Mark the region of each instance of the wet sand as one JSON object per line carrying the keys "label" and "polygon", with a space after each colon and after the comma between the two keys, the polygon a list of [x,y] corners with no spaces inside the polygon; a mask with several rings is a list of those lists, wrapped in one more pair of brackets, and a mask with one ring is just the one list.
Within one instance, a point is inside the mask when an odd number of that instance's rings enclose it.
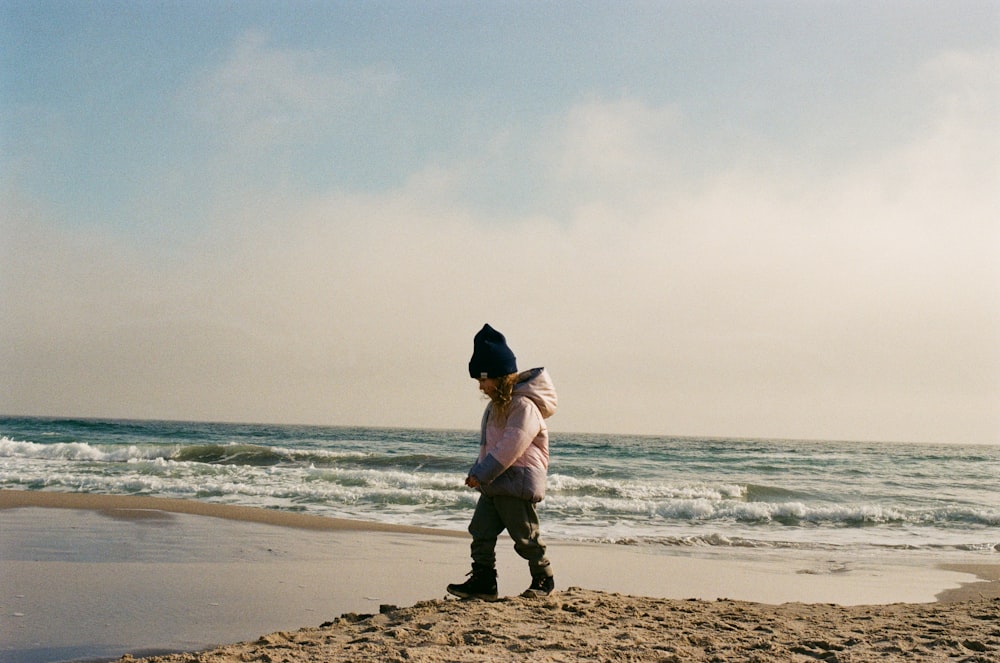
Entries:
{"label": "wet sand", "polygon": [[877,559],[837,559],[829,553],[762,555],[734,552],[704,556],[634,547],[548,541],[560,591],[548,599],[532,601],[516,597],[530,582],[523,562],[505,545],[498,546],[502,601],[492,604],[445,599],[444,585],[461,580],[468,567],[467,534],[333,519],[278,511],[153,498],[0,491],[0,661],[25,663],[137,656],[170,651],[198,651],[224,644],[217,652],[169,659],[217,661],[256,660],[320,661],[363,660],[702,660],[871,660],[897,656],[902,660],[996,660],[1000,655],[1000,563],[975,561],[941,568],[932,563],[889,564]]}

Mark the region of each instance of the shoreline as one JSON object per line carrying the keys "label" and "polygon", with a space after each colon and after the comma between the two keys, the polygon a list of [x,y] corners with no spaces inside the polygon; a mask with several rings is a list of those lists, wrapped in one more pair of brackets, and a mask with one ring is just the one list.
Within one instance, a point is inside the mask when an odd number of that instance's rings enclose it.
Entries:
{"label": "shoreline", "polygon": [[0,490],[0,510],[27,507],[87,510],[105,512],[125,518],[133,517],[140,518],[143,511],[157,511],[217,518],[228,520],[310,530],[387,532],[449,536],[466,536],[463,532],[345,519],[279,510],[204,502],[198,500],[147,496],[37,491]]}
{"label": "shoreline", "polygon": [[[377,615],[367,620],[406,623],[436,611],[442,620],[457,618],[455,602],[484,619],[494,611],[535,610],[516,597],[529,581],[525,566],[502,538],[497,550],[503,602],[477,605],[445,599],[444,585],[457,580],[468,570],[467,533],[337,519],[298,513],[164,498],[0,490],[0,519],[4,533],[0,546],[0,630],[13,636],[0,643],[0,663],[117,658],[123,654],[202,650],[227,642],[251,642],[265,633],[309,631],[322,622],[351,631],[350,613]],[[894,605],[907,614],[967,612],[966,606],[987,604],[1000,614],[1000,568],[993,560],[935,564],[926,560],[900,565],[872,559],[841,559],[828,552],[806,556],[797,553],[761,555],[739,550],[702,556],[683,551],[547,540],[556,570],[558,593],[541,603],[557,605],[541,614],[561,617],[601,602],[617,610],[638,603],[673,612],[678,605],[711,611],[718,601],[770,615],[796,605],[807,611],[826,611],[843,621],[868,609],[892,615]],[[378,615],[383,606],[410,605],[393,618]]]}
{"label": "shoreline", "polygon": [[[467,532],[356,520],[271,509],[204,502],[198,500],[147,496],[8,490],[0,490],[0,516],[7,509],[33,508],[90,511],[123,521],[135,521],[157,517],[159,513],[215,518],[230,522],[263,525],[274,527],[329,532],[382,533],[468,539]],[[937,570],[973,576],[960,582],[958,587],[943,587],[933,600],[948,602],[961,601],[973,598],[994,598],[1000,596],[1000,555],[997,560],[983,563],[944,563],[934,565]],[[562,550],[597,548],[649,555],[655,558],[670,558],[674,553],[688,559],[691,551],[684,549],[649,552],[642,547],[607,543],[586,543],[551,539],[551,545],[557,545]],[[819,575],[821,570],[803,568],[796,573],[805,575]],[[746,550],[733,550],[728,552],[737,557],[745,556]],[[839,573],[845,569],[831,567],[830,573]],[[884,602],[898,602],[892,599]]]}

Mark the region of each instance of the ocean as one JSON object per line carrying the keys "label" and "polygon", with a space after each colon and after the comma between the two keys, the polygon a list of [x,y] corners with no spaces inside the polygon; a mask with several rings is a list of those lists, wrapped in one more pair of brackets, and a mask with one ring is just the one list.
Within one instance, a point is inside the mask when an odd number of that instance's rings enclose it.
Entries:
{"label": "ocean", "polygon": [[[539,507],[545,537],[562,539],[663,547],[672,550],[767,549],[834,550],[886,555],[914,551],[994,555],[1000,551],[1000,445],[981,446],[580,434],[552,431],[548,494]],[[427,430],[247,424],[0,417],[0,489],[160,496],[452,530],[465,530],[478,494],[462,482],[477,453],[478,431]]]}

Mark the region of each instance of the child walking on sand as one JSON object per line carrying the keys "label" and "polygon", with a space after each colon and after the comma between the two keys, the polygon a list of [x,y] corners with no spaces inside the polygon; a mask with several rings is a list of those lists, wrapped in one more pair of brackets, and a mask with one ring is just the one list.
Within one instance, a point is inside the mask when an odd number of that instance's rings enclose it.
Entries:
{"label": "child walking on sand", "polygon": [[455,596],[493,601],[498,598],[495,548],[498,536],[506,529],[513,540],[515,551],[528,561],[532,582],[522,596],[547,596],[554,590],[553,572],[540,536],[539,520],[535,504],[544,498],[549,454],[546,420],[556,411],[557,398],[553,383],[544,368],[536,368],[518,374],[515,356],[507,344],[504,335],[487,324],[474,336],[474,351],[469,364],[470,376],[478,381],[480,390],[490,399],[482,418],[479,456],[465,480],[466,485],[479,490],[480,496],[468,529],[473,538],[471,545],[472,569],[469,580],[460,584],[448,584],[447,591]]}

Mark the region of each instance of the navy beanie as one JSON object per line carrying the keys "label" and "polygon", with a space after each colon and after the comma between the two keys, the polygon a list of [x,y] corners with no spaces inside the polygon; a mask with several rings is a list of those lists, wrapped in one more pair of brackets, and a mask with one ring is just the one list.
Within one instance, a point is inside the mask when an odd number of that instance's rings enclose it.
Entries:
{"label": "navy beanie", "polygon": [[486,323],[481,330],[474,336],[474,351],[469,364],[469,372],[471,377],[475,379],[484,378],[495,378],[517,372],[516,360],[515,356],[507,344],[504,335]]}

